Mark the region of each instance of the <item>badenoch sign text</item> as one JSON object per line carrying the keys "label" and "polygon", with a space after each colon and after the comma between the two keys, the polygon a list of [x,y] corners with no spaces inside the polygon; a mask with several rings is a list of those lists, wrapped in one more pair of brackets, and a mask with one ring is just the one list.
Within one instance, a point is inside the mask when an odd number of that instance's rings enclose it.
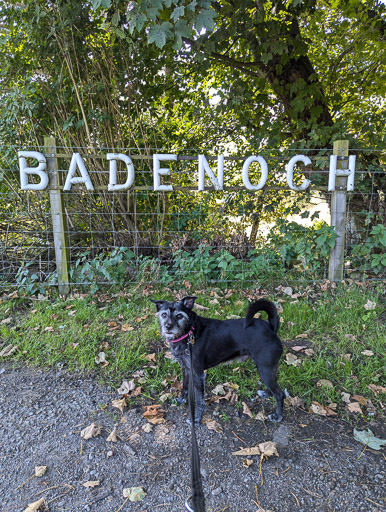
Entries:
{"label": "badenoch sign text", "polygon": [[[49,177],[47,171],[47,161],[44,154],[36,151],[18,151],[21,190],[45,190],[49,184]],[[126,190],[132,187],[134,183],[135,173],[134,166],[130,156],[120,153],[108,153],[105,158],[109,163],[109,176],[108,191],[112,192]],[[242,178],[244,186],[249,190],[254,191],[260,190],[265,186],[268,176],[268,166],[266,160],[260,156],[250,156],[244,161],[242,169]],[[205,174],[209,179],[212,185],[217,190],[223,190],[224,180],[224,155],[218,155],[217,160],[217,177],[211,168],[205,155],[198,155],[198,190],[202,192],[205,188]],[[63,190],[70,191],[73,184],[84,184],[88,191],[95,190],[83,160],[79,153],[73,153]],[[153,162],[153,181],[154,191],[173,191],[173,184],[161,184],[161,176],[171,175],[171,170],[162,162],[177,161],[177,154],[155,154],[152,156]],[[328,191],[335,191],[335,176],[347,176],[347,191],[354,190],[355,155],[350,155],[347,170],[337,169],[337,155],[330,155],[330,162]],[[289,188],[296,191],[304,191],[310,186],[310,180],[306,179],[299,185],[294,184],[293,178],[294,166],[300,162],[307,166],[312,163],[309,157],[302,155],[296,155],[290,159],[286,166],[286,177]],[[249,168],[253,162],[257,162],[261,170],[261,178],[257,184],[252,184],[249,177]],[[117,161],[124,162],[126,169],[126,182],[117,184]],[[35,175],[40,178],[40,182],[31,184],[28,180],[28,175]],[[27,160],[37,160],[38,165],[32,167],[28,166]],[[76,176],[77,172],[81,175]]]}

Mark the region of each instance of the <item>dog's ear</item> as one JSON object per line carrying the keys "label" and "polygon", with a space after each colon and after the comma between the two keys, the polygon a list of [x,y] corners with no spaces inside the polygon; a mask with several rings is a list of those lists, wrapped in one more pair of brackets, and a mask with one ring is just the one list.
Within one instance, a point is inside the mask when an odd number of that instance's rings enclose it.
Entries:
{"label": "dog's ear", "polygon": [[160,310],[162,306],[166,301],[162,300],[154,300],[150,299],[150,301],[154,303],[156,305],[157,311],[161,311]]}
{"label": "dog's ear", "polygon": [[193,296],[186,296],[188,297],[184,297],[181,301],[186,308],[188,309],[192,309],[194,305],[195,301],[197,297]]}

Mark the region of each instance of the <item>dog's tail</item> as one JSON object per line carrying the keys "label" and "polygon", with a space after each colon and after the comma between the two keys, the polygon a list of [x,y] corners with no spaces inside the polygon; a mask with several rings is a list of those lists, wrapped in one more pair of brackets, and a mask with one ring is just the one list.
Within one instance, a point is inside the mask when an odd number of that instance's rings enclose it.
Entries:
{"label": "dog's tail", "polygon": [[260,311],[265,311],[268,315],[268,321],[272,331],[276,334],[278,330],[280,322],[278,316],[277,309],[274,303],[265,299],[260,299],[255,302],[250,304],[248,308],[245,320],[245,328],[249,327],[252,323],[255,314]]}

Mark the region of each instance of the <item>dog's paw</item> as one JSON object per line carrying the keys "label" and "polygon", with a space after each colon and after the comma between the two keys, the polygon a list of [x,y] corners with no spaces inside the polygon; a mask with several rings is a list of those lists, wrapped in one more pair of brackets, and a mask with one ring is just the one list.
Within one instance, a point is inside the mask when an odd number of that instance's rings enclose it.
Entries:
{"label": "dog's paw", "polygon": [[273,422],[277,422],[275,423],[281,422],[282,418],[282,416],[279,416],[275,413],[268,415],[268,419]]}
{"label": "dog's paw", "polygon": [[182,397],[178,397],[177,399],[176,397],[176,403],[179,405],[185,405],[187,403],[187,399]]}

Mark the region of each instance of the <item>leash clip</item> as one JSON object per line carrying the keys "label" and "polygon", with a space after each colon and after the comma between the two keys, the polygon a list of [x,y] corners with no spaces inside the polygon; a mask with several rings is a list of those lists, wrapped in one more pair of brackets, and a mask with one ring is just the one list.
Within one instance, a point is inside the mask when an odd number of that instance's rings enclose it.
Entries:
{"label": "leash clip", "polygon": [[188,337],[188,343],[190,343],[192,345],[196,344],[195,343],[195,337],[192,331],[190,331]]}

